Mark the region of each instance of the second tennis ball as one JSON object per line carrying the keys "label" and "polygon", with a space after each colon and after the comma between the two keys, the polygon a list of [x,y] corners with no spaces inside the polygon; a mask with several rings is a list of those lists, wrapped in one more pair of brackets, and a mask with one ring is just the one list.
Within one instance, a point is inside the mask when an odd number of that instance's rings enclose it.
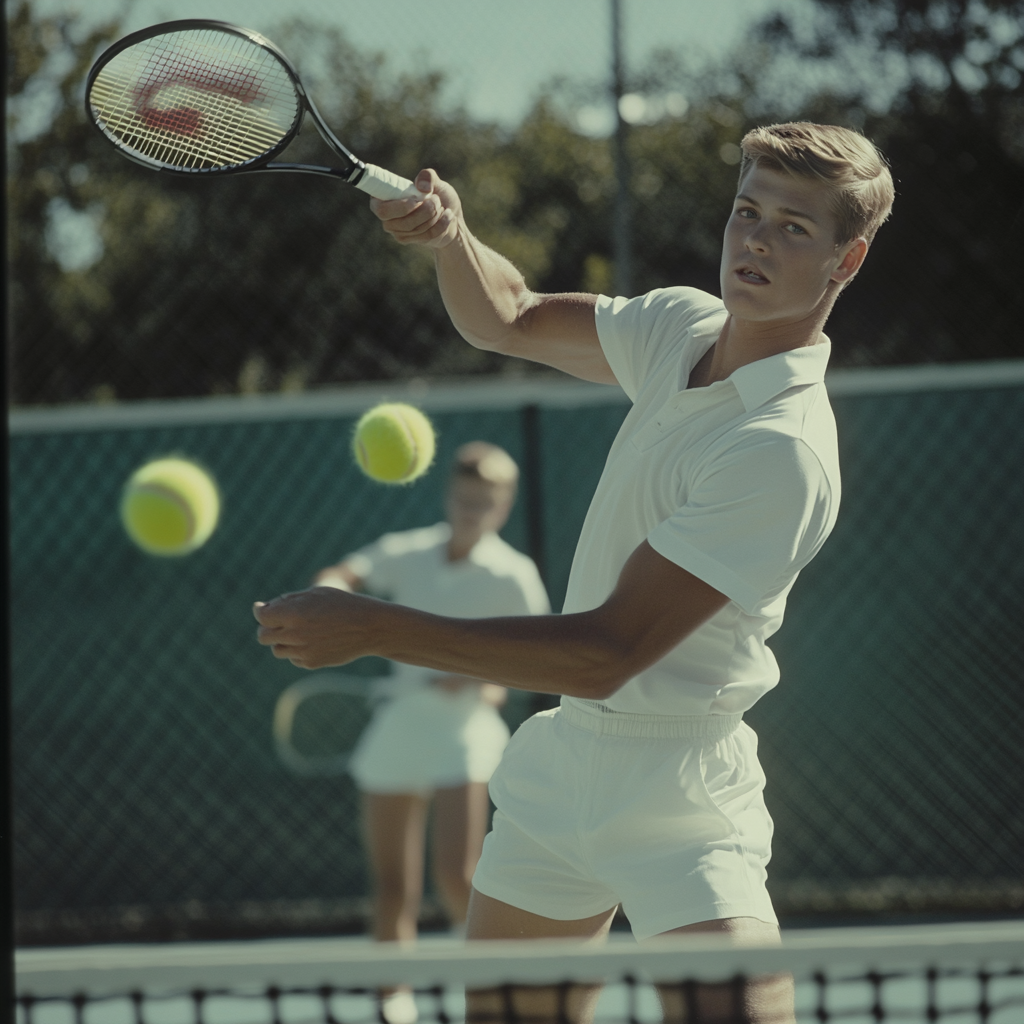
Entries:
{"label": "second tennis ball", "polygon": [[353,453],[361,469],[375,481],[392,484],[409,483],[423,475],[431,465],[435,452],[435,435],[430,421],[419,409],[404,403],[383,403],[367,411],[357,423],[353,439]]}
{"label": "second tennis ball", "polygon": [[219,495],[215,484],[207,472],[194,463],[179,457],[165,457],[146,463],[132,474],[124,488],[120,511],[123,525],[131,540],[146,553],[161,556],[180,556],[194,551],[208,540],[216,526],[220,509]]}

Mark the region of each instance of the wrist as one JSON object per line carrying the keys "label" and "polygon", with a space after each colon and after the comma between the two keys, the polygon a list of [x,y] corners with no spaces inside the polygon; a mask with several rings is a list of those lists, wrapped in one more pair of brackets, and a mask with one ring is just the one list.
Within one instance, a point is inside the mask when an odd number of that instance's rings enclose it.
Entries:
{"label": "wrist", "polygon": [[342,609],[345,632],[358,636],[358,644],[363,656],[373,656],[398,660],[394,642],[395,637],[401,634],[401,626],[391,622],[391,616],[398,607],[390,602],[362,594],[351,594]]}

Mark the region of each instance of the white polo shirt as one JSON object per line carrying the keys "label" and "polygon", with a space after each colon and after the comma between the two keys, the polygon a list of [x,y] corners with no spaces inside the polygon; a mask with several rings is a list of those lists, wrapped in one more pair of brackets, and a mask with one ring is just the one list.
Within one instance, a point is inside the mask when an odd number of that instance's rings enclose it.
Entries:
{"label": "white polo shirt", "polygon": [[668,288],[632,299],[598,297],[596,322],[601,345],[618,382],[634,403],[612,446],[583,527],[572,568],[563,612],[582,612],[601,605],[614,588],[627,557],[643,542],[727,596],[731,602],[653,666],[635,677],[602,704],[608,711],[685,716],[744,712],[779,681],[779,668],[765,641],[781,626],[786,598],[798,574],[821,547],[835,523],[840,494],[836,428],[823,381],[830,342],[778,354],[741,367],[726,380],[687,391],[690,371],[718,337],[727,315],[720,299],[692,288]]}
{"label": "white polo shirt", "polygon": [[[354,573],[363,579],[368,590],[408,607],[450,617],[473,618],[542,614],[550,612],[547,594],[534,562],[494,533],[485,534],[465,558],[451,563],[446,555],[452,527],[443,521],[433,526],[387,534],[344,559]],[[427,679],[438,674],[435,670],[394,662],[394,672],[386,692],[395,693],[422,685]]]}

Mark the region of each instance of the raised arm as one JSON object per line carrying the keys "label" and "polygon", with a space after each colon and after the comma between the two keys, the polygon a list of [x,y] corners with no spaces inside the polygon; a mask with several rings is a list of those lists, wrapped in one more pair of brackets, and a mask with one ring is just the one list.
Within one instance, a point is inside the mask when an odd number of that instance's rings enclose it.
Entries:
{"label": "raised arm", "polygon": [[729,602],[726,596],[658,553],[644,541],[627,560],[613,594],[595,610],[573,614],[475,619],[447,618],[323,587],[288,595],[255,607],[259,643],[272,647],[275,657],[291,660],[297,667],[314,668],[342,664],[368,654],[495,682],[517,689],[598,699],[608,697],[632,677],[655,662]]}
{"label": "raised arm", "polygon": [[583,293],[545,295],[532,292],[515,266],[474,237],[465,222],[461,202],[453,186],[441,180],[433,170],[424,170],[417,176],[416,185],[423,194],[423,200],[370,201],[385,230],[400,243],[424,246],[433,250],[441,295],[455,327],[472,346],[549,365],[581,378],[602,383],[617,383],[600,346],[594,319],[596,296]]}

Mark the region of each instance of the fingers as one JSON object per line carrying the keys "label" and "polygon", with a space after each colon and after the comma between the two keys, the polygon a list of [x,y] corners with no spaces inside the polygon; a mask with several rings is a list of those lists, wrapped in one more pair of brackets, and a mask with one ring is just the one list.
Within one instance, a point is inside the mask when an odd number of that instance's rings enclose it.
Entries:
{"label": "fingers", "polygon": [[254,616],[259,624],[256,633],[257,643],[270,648],[275,658],[290,661],[298,667],[311,669],[344,664],[366,653],[359,631],[351,629],[351,621],[364,599],[331,587],[318,586],[307,590],[286,594],[267,602],[257,601],[252,606]]}
{"label": "fingers", "polygon": [[445,210],[439,197],[432,193],[421,200],[409,199],[385,201],[373,200],[377,205],[374,211],[381,220],[384,229],[401,244],[427,244],[433,241],[447,228],[452,216],[450,211]]}
{"label": "fingers", "polygon": [[301,649],[287,644],[273,644],[269,647],[274,657],[280,660],[288,660],[297,668],[311,670],[324,667],[323,663],[312,659]]}
{"label": "fingers", "polygon": [[289,600],[296,595],[287,594],[268,602],[256,601],[253,605],[253,615],[260,624],[257,630],[257,639],[259,643],[265,646],[280,644],[285,637],[288,623],[284,608]]}
{"label": "fingers", "polygon": [[422,197],[396,200],[370,200],[371,208],[381,221],[384,228],[400,244],[417,244],[440,248],[452,241],[457,234],[459,215],[461,208],[457,193],[430,168],[417,174],[416,185]]}
{"label": "fingers", "polygon": [[437,186],[442,184],[442,180],[435,170],[428,168],[420,171],[415,180],[416,187],[420,192],[429,193],[435,191]]}
{"label": "fingers", "polygon": [[264,626],[270,627],[280,624],[280,604],[283,600],[292,595],[284,595],[269,602],[259,601],[254,602],[252,610],[255,619]]}
{"label": "fingers", "polygon": [[281,643],[269,644],[272,655],[279,660],[289,660],[295,667],[310,670],[320,669],[337,663],[331,661],[323,660],[304,648],[296,645]]}
{"label": "fingers", "polygon": [[[300,645],[288,642],[291,638],[282,627],[273,627],[262,625],[257,629],[257,643],[269,647],[274,657],[280,660],[290,660],[295,667],[308,668],[321,667],[307,663],[309,659],[308,652]],[[256,602],[257,606],[262,606],[263,602]]]}

